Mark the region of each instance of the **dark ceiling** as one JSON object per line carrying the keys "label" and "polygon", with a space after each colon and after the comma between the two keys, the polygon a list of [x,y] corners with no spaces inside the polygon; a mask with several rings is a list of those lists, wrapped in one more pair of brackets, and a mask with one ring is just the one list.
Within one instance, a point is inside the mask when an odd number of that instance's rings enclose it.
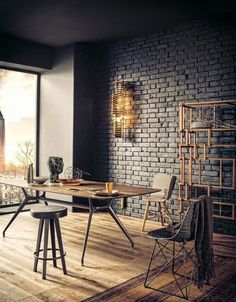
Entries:
{"label": "dark ceiling", "polygon": [[181,0],[158,0],[154,1],[150,0],[136,1],[128,0],[108,1],[100,0],[96,1],[88,0],[42,0],[38,1],[34,0],[0,0],[0,34],[28,40],[50,46],[59,46],[75,42],[88,41],[104,41],[118,39],[142,33],[156,31],[175,24],[206,16],[212,16],[231,12],[236,9],[236,0],[226,0],[222,1],[212,0],[185,1]]}

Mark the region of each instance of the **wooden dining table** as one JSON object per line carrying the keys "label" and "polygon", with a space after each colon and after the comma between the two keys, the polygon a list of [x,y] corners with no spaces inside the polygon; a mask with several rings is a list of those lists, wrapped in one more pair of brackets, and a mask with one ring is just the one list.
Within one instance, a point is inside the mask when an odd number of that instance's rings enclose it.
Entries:
{"label": "wooden dining table", "polygon": [[[105,191],[105,183],[94,181],[83,180],[76,185],[72,184],[64,184],[60,183],[54,184],[47,183],[42,185],[34,184],[29,184],[23,179],[14,178],[12,179],[0,179],[0,184],[8,186],[17,187],[21,188],[24,197],[16,211],[10,219],[3,231],[3,236],[5,236],[7,230],[25,206],[31,204],[32,201],[37,202],[43,201],[47,207],[47,204],[52,202],[63,205],[86,209],[89,211],[88,220],[84,241],[81,259],[81,264],[84,265],[84,260],[93,213],[100,210],[106,210],[117,224],[130,242],[132,247],[135,245],[130,235],[112,208],[112,204],[115,199],[126,199],[130,197],[140,196],[157,192],[161,190],[147,187],[142,187],[120,184],[114,184],[113,190],[116,191],[114,195],[108,195]],[[85,203],[75,202],[55,199],[47,196],[47,193],[52,193],[82,198],[88,201]],[[34,195],[33,192],[37,192]]]}

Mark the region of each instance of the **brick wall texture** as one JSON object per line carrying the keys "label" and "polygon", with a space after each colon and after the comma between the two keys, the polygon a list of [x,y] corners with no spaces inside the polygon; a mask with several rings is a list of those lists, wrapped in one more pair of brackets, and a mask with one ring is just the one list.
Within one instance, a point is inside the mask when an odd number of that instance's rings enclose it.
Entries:
{"label": "brick wall texture", "polygon": [[[101,45],[96,48],[94,80],[94,122],[95,126],[94,137],[95,142],[93,163],[94,171],[94,178],[101,180],[113,180],[114,182],[145,186],[151,186],[154,174],[160,172],[176,175],[179,181],[179,170],[178,145],[179,141],[178,126],[178,112],[180,103],[188,101],[203,101],[229,99],[236,99],[236,32],[232,24],[220,18],[198,20],[190,23],[180,25],[154,33],[141,35],[135,37]],[[125,81],[133,83],[134,87],[134,105],[133,112],[136,117],[136,123],[134,129],[134,139],[131,141],[113,137],[112,128],[112,93],[114,89],[114,82],[123,77]],[[139,198],[128,199],[126,208],[122,211],[118,201],[115,207],[118,212],[141,218],[144,212],[145,204],[144,200]],[[229,234],[235,232],[235,223],[231,221],[214,220],[216,226]],[[177,184],[170,205],[172,214],[178,217],[179,203],[177,199]],[[231,124],[233,118],[235,123],[235,112],[229,116]],[[235,149],[227,152],[230,152],[235,155]]]}

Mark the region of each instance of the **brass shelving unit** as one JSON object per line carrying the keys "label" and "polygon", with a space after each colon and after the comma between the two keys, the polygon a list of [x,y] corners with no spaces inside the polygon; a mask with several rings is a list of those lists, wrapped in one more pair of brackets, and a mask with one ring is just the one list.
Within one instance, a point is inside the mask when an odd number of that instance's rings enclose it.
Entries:
{"label": "brass shelving unit", "polygon": [[[235,199],[236,193],[236,185],[235,181],[236,167],[236,100],[228,100],[224,101],[215,101],[201,102],[181,103],[179,109],[179,135],[180,139],[179,146],[180,172],[179,193],[178,197],[180,204],[180,213],[183,214],[183,202],[186,201],[190,204],[190,202],[198,198],[203,192],[213,198],[214,210],[214,217],[232,220],[236,220],[236,203]],[[209,127],[193,127],[195,120],[200,120],[203,126],[208,123]],[[227,196],[233,196],[233,200],[228,198],[221,197],[223,190],[227,191]],[[214,180],[211,179],[213,173]]]}

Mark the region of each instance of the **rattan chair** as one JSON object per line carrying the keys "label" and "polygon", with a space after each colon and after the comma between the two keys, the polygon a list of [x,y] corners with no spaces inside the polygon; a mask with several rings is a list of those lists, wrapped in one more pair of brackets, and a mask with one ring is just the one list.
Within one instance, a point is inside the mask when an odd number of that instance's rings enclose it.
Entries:
{"label": "rattan chair", "polygon": [[[146,206],[144,214],[143,222],[142,224],[141,231],[144,232],[147,219],[151,217],[160,216],[162,226],[163,224],[164,226],[164,217],[166,217],[167,218],[169,223],[172,223],[173,221],[167,205],[167,202],[170,198],[174,188],[176,180],[176,177],[162,173],[158,173],[154,176],[153,183],[153,188],[157,188],[162,190],[160,192],[151,194],[150,196],[145,198],[146,202]],[[150,209],[151,203],[153,202],[158,206],[157,210]]]}
{"label": "rattan chair", "polygon": [[[154,247],[151,256],[148,266],[146,277],[144,285],[146,287],[157,290],[162,292],[162,290],[153,287],[154,281],[162,272],[169,271],[171,265],[171,272],[181,294],[182,298],[188,299],[191,282],[192,284],[193,269],[189,271],[189,267],[186,268],[187,259],[193,263],[195,262],[193,253],[194,249],[194,246],[186,248],[186,243],[194,239],[194,206],[193,202],[188,209],[181,223],[148,232],[147,236],[155,241]],[[158,266],[155,265],[156,260],[159,264],[161,259],[165,261]]]}

